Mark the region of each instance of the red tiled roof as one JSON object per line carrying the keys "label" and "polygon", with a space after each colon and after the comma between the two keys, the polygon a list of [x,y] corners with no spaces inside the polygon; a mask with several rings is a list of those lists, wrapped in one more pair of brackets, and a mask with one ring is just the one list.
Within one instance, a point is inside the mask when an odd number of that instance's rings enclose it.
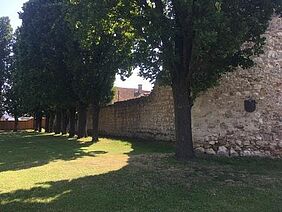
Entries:
{"label": "red tiled roof", "polygon": [[140,90],[142,91],[138,92],[138,89],[130,88],[126,88],[116,87],[115,90],[115,95],[112,102],[114,103],[117,102],[124,101],[137,98],[144,96],[146,96],[150,94],[150,91]]}

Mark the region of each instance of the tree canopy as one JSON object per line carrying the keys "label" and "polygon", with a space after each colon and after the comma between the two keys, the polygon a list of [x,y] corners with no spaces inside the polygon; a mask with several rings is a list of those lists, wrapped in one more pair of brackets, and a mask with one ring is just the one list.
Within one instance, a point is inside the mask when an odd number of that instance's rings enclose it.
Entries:
{"label": "tree canopy", "polygon": [[80,101],[87,105],[91,104],[93,113],[93,141],[97,141],[98,137],[98,123],[100,107],[110,102],[113,96],[113,87],[116,74],[125,75],[130,74],[133,66],[132,53],[132,49],[134,38],[134,33],[129,21],[122,17],[119,11],[121,6],[119,1],[112,2],[102,1],[77,1],[71,3],[67,14],[67,18],[74,28],[74,33],[79,44],[75,52],[80,52],[81,57],[71,58],[71,65],[74,78],[76,79],[74,84],[76,91],[80,98]]}
{"label": "tree canopy", "polygon": [[[177,159],[186,160],[194,157],[191,121],[191,110],[194,100],[199,93],[216,84],[223,73],[234,70],[235,67],[249,68],[253,65],[252,57],[261,54],[265,40],[262,35],[268,27],[269,21],[274,13],[281,13],[281,0],[236,0],[232,1],[222,0],[209,1],[203,0],[119,0],[115,1],[91,0],[30,0],[23,6],[23,11],[20,15],[23,23],[16,35],[16,46],[14,54],[15,66],[11,84],[15,87],[10,92],[21,90],[19,101],[24,107],[26,112],[32,113],[41,118],[44,113],[50,122],[55,123],[51,116],[56,110],[56,133],[65,133],[69,121],[71,137],[75,134],[75,116],[78,111],[78,137],[86,136],[86,110],[90,106],[93,113],[93,141],[98,141],[98,128],[100,107],[108,103],[113,95],[113,86],[116,74],[125,78],[130,75],[133,67],[139,67],[141,76],[152,81],[157,80],[172,87],[175,111],[176,153]],[[5,72],[6,61],[10,53],[11,28],[6,17],[0,21],[1,33],[0,41],[1,47],[1,73]]]}
{"label": "tree canopy", "polygon": [[0,103],[1,107],[0,109],[0,113],[1,115],[4,111],[3,103],[4,99],[3,94],[3,87],[5,83],[5,79],[7,78],[8,69],[9,69],[11,63],[10,58],[12,51],[11,47],[12,43],[12,35],[13,31],[10,23],[10,19],[7,17],[0,17],[0,90],[1,88]]}
{"label": "tree canopy", "polygon": [[191,108],[193,104],[193,100],[198,93],[215,84],[218,80],[222,73],[229,71],[238,66],[247,68],[253,65],[252,56],[260,54],[264,43],[264,39],[262,35],[265,31],[272,15],[279,6],[277,1],[259,0],[246,1],[246,0],[227,1],[223,0],[214,1],[196,0],[153,0],[147,1],[135,0],[127,2],[125,7],[138,34],[135,53],[142,75],[146,78],[153,80],[157,78],[172,86],[174,101],[177,148],[176,154],[178,159],[185,160],[194,157],[192,138],[191,119]]}

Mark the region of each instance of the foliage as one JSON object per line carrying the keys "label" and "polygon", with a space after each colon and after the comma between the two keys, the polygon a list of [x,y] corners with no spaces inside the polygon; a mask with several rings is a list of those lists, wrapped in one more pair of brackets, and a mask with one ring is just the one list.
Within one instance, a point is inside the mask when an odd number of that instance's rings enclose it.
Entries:
{"label": "foliage", "polygon": [[70,1],[67,18],[72,25],[78,42],[75,52],[80,52],[80,57],[76,57],[71,58],[71,65],[75,81],[75,89],[82,101],[88,104],[94,101],[101,105],[103,105],[111,101],[113,94],[112,89],[116,74],[129,75],[131,72],[132,62],[131,64],[132,54],[131,50],[134,37],[130,23],[122,17],[120,17],[119,10],[121,1],[117,1],[111,2],[98,0],[96,1],[90,1],[85,0],[81,1]]}
{"label": "foliage", "polygon": [[20,31],[16,30],[10,43],[11,53],[9,57],[9,65],[5,73],[5,85],[3,89],[4,99],[4,107],[5,111],[17,118],[24,113],[24,104],[21,93],[20,81],[17,76],[16,56],[17,54],[17,37],[19,32]]}
{"label": "foliage", "polygon": [[[119,11],[121,7],[121,1],[114,1],[112,2],[100,0],[92,1],[86,0],[80,1],[70,1],[66,18],[71,23],[75,37],[78,42],[74,42],[73,48],[74,52],[73,57],[70,57],[69,62],[74,79],[74,88],[80,99],[80,104],[88,105],[92,106],[92,130],[93,141],[98,141],[99,112],[100,107],[110,102],[113,97],[113,87],[116,74],[125,75],[129,75],[133,66],[132,53],[132,48],[134,40],[134,33],[130,22],[120,15]],[[81,124],[86,122],[81,119]],[[85,129],[83,127],[78,129]],[[78,53],[78,58],[76,53]]]}
{"label": "foliage", "polygon": [[[216,83],[221,74],[232,69],[232,67],[242,66],[243,68],[247,68],[253,65],[252,56],[262,53],[262,49],[265,39],[261,37],[267,27],[275,8],[274,2],[257,0],[253,1],[235,0],[237,1],[211,1],[207,2],[203,0],[195,1],[171,1],[154,0],[150,1],[130,1],[132,19],[138,32],[139,36],[138,44],[136,50],[136,57],[141,69],[141,73],[145,78],[153,80],[160,78],[167,84],[172,84],[172,77],[178,72],[186,72],[187,77],[191,75],[191,78],[185,80],[191,82],[193,93],[196,96],[199,92],[204,90]],[[183,67],[185,61],[181,61],[185,55],[183,46],[187,47],[187,55],[191,49],[191,60],[186,57],[186,62],[190,63],[188,68]],[[243,49],[241,48],[244,43],[250,43]]]}
{"label": "foliage", "polygon": [[5,97],[4,105],[5,111],[12,115],[16,118],[18,118],[23,115],[24,115],[25,111],[24,104],[23,95],[22,97],[21,89],[20,85],[16,76],[15,63],[15,61],[14,61],[10,71],[9,77],[7,79],[7,84],[6,86],[4,95]]}
{"label": "foliage", "polygon": [[58,1],[46,1],[37,0],[28,2],[24,5],[23,10],[20,16],[23,22],[22,26],[19,30],[17,61],[18,69],[17,77],[21,79],[21,88],[23,92],[26,107],[32,112],[45,110],[46,113],[49,108],[69,106],[75,104],[76,97],[72,88],[72,76],[68,70],[65,57],[68,53],[68,41],[62,38],[68,37],[70,33],[68,25],[64,20],[63,5]]}
{"label": "foliage", "polygon": [[[85,114],[85,109],[89,104],[93,104],[93,131],[98,131],[99,107],[110,102],[113,95],[112,90],[116,74],[126,77],[130,74],[133,67],[139,67],[142,76],[153,81],[157,79],[172,86],[175,109],[175,121],[177,146],[176,150],[178,159],[187,159],[193,157],[191,109],[195,97],[202,91],[215,84],[223,73],[230,71],[239,66],[246,68],[253,66],[252,56],[261,54],[265,40],[262,36],[266,29],[269,21],[274,12],[281,12],[281,0],[236,0],[232,1],[222,0],[209,1],[203,0],[118,0],[114,1],[94,0],[31,0],[24,5],[20,18],[24,22],[18,33],[16,60],[17,85],[21,88],[25,107],[32,112],[55,108],[74,107],[78,102],[80,106],[80,114]],[[80,123],[86,123],[85,116],[80,115]],[[79,129],[86,129],[81,124]],[[58,126],[61,118],[57,118]]]}
{"label": "foliage", "polygon": [[7,17],[0,17],[0,90],[1,88],[0,102],[1,106],[0,110],[0,114],[4,112],[3,104],[4,98],[2,92],[4,88],[3,87],[5,84],[6,74],[9,68],[10,64],[11,47],[12,41],[12,28],[10,23],[10,19]]}
{"label": "foliage", "polygon": [[181,160],[186,160],[194,157],[192,137],[192,128],[191,109],[195,98],[201,91],[205,90],[217,82],[222,73],[229,71],[238,66],[245,68],[253,66],[252,56],[260,54],[265,40],[261,36],[266,30],[269,21],[277,6],[274,1],[264,0],[237,0],[233,1],[221,0],[214,1],[198,0],[124,0],[125,4],[124,9],[132,21],[134,27],[138,35],[138,40],[135,46],[135,58],[140,67],[141,75],[148,79],[154,80],[158,77],[161,82],[163,77],[167,83],[172,86],[174,102],[175,116],[175,132],[177,144],[176,153],[176,157]]}

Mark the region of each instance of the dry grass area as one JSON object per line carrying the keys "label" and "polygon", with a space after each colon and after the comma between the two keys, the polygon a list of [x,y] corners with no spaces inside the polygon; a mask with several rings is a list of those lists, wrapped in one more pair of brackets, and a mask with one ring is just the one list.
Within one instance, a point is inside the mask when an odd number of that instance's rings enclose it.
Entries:
{"label": "dry grass area", "polygon": [[102,139],[96,144],[89,143],[87,139],[82,141],[70,140],[62,136],[55,136],[51,134],[37,134],[29,132],[23,133],[0,133],[0,211],[120,211],[282,211],[282,161],[269,159],[241,158],[232,159],[202,156],[190,162],[184,163],[177,162],[173,156],[174,149],[172,145],[164,143],[127,141],[123,140]]}

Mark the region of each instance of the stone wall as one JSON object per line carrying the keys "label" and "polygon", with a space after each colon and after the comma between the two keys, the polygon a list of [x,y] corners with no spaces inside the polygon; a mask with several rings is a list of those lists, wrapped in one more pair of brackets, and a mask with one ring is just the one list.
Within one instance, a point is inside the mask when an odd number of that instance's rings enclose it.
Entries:
{"label": "stone wall", "polygon": [[[193,122],[194,144],[197,151],[213,154],[237,156],[272,156],[277,157],[282,156],[282,18],[274,17],[271,22],[268,30],[265,34],[267,41],[265,48],[265,53],[258,58],[255,58],[256,66],[248,70],[243,70],[239,68],[234,72],[226,74],[222,77],[218,86],[210,89],[198,97],[193,108]],[[167,87],[156,87],[150,96],[134,100],[117,103],[102,109],[100,119],[100,130],[103,134],[110,135],[170,141],[175,140],[174,131],[174,126],[173,103],[171,89]],[[249,113],[244,110],[244,100],[249,96],[256,100],[257,104],[257,108],[255,112]]]}
{"label": "stone wall", "polygon": [[[211,154],[225,154],[249,156],[253,155],[262,156],[275,156],[282,155],[282,19],[275,17],[270,24],[269,28],[265,35],[267,39],[267,43],[265,47],[265,53],[255,60],[256,66],[248,70],[239,69],[235,72],[224,75],[220,81],[220,85],[207,91],[197,99],[194,109],[194,128],[196,147],[199,151],[204,151]],[[256,100],[257,104],[257,110],[251,114],[244,111],[244,101],[248,95]]]}
{"label": "stone wall", "polygon": [[[174,141],[174,126],[173,105],[173,101],[170,88],[156,87],[150,95],[150,96],[116,103],[101,109],[99,126],[101,134],[113,136],[129,137],[146,139],[170,141]],[[88,129],[92,129],[91,116],[88,116]]]}

